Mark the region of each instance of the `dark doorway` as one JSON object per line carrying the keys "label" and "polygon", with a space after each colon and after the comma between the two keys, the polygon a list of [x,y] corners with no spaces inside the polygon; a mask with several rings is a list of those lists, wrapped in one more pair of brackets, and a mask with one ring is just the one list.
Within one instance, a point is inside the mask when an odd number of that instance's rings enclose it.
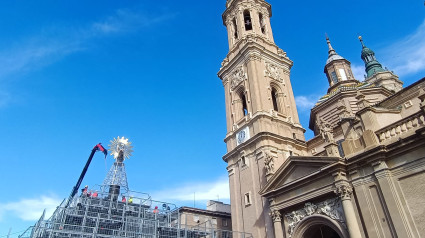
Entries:
{"label": "dark doorway", "polygon": [[324,225],[315,225],[311,227],[304,233],[303,237],[306,238],[341,238],[338,234],[338,233],[328,226]]}

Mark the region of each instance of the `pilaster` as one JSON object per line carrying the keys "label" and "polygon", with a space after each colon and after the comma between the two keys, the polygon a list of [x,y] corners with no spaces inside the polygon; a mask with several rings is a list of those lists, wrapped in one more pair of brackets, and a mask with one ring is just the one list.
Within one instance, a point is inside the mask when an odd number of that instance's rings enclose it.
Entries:
{"label": "pilaster", "polygon": [[385,161],[379,161],[372,163],[375,172],[375,176],[379,185],[381,191],[383,195],[383,205],[387,207],[389,211],[389,215],[393,223],[389,225],[394,227],[398,237],[414,237],[411,231],[411,228],[407,220],[405,212],[401,204],[400,198],[396,191],[395,186],[392,180],[392,176],[389,170],[388,166]]}
{"label": "pilaster", "polygon": [[281,213],[277,210],[272,210],[270,214],[271,218],[272,217],[274,228],[275,238],[279,238],[284,237],[283,234],[282,221],[282,217]]}
{"label": "pilaster", "polygon": [[347,227],[351,238],[362,238],[361,234],[360,227],[357,220],[351,198],[352,197],[353,189],[346,178],[346,174],[342,172],[334,173],[335,181],[335,186],[336,188],[334,192],[341,198],[343,208],[345,216]]}

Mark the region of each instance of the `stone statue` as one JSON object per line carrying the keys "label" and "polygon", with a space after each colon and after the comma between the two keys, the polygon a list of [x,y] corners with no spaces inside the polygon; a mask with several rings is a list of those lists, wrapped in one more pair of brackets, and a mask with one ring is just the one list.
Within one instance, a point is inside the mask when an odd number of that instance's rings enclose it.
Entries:
{"label": "stone statue", "polygon": [[330,123],[326,122],[321,119],[320,118],[320,123],[317,123],[318,126],[322,137],[327,143],[334,143],[333,129]]}
{"label": "stone statue", "polygon": [[264,152],[265,156],[265,160],[264,160],[266,172],[266,174],[270,174],[274,173],[274,157],[270,154],[268,152]]}

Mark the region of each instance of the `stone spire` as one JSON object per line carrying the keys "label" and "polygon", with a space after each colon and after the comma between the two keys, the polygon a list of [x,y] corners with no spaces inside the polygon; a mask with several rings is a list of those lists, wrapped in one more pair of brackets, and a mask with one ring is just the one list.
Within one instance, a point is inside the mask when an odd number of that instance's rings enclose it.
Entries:
{"label": "stone spire", "polygon": [[328,53],[328,58],[325,65],[324,72],[328,78],[329,86],[329,92],[335,88],[343,84],[351,84],[356,81],[352,73],[351,67],[351,63],[347,60],[338,54],[334,49],[331,44],[329,37],[326,34],[326,39],[329,50]]}
{"label": "stone spire", "polygon": [[328,53],[328,59],[326,63],[326,65],[330,63],[335,60],[337,60],[344,59],[344,58],[337,54],[335,50],[333,48],[331,44],[330,40],[328,36],[326,36],[326,40],[328,45],[329,50]]}
{"label": "stone spire", "polygon": [[365,64],[365,70],[368,78],[372,76],[376,73],[387,71],[382,68],[382,66],[377,60],[375,56],[375,54],[370,48],[366,47],[361,36],[359,36],[359,39],[362,45],[362,48],[361,57]]}

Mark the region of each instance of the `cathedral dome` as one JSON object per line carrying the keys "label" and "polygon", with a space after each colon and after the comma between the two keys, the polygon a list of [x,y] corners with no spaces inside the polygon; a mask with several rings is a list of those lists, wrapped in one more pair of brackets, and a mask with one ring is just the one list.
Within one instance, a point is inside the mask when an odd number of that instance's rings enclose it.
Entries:
{"label": "cathedral dome", "polygon": [[363,59],[367,56],[369,55],[373,55],[375,54],[371,49],[367,47],[363,47],[361,54],[361,58]]}
{"label": "cathedral dome", "polygon": [[326,65],[336,60],[339,60],[344,59],[343,57],[337,54],[333,54],[335,55],[330,55],[326,62]]}

